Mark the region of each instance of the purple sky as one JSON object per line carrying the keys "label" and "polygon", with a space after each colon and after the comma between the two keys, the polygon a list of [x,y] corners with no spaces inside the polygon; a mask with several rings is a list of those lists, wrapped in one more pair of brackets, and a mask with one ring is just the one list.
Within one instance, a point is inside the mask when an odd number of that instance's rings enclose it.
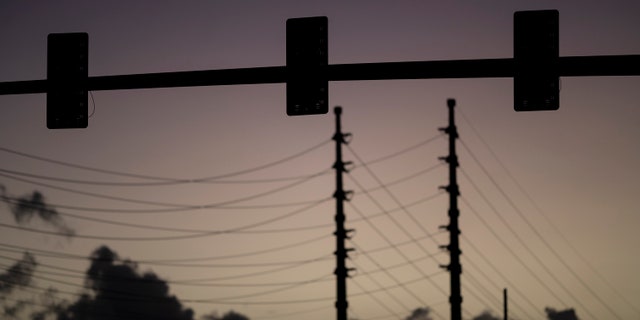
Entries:
{"label": "purple sky", "polygon": [[[371,162],[437,136],[437,128],[446,125],[446,98],[457,98],[459,131],[464,317],[469,319],[487,309],[500,316],[502,288],[510,288],[513,319],[544,319],[543,308],[575,308],[580,319],[638,319],[640,315],[640,261],[637,255],[640,221],[637,202],[640,155],[640,78],[636,77],[563,78],[559,112],[514,113],[512,79],[429,80],[330,83],[330,106],[343,105],[343,129],[354,134],[344,160]],[[513,11],[557,8],[560,13],[560,55],[640,54],[640,3],[633,1],[495,1],[491,2],[381,1],[188,1],[34,1],[3,1],[0,6],[0,81],[43,79],[46,75],[46,36],[58,32],[89,32],[89,75],[99,75],[285,65],[285,22],[288,18],[321,15],[329,17],[329,63],[336,63],[512,57]],[[185,179],[215,176],[264,165],[330,140],[334,130],[334,116],[286,117],[285,84],[93,92],[95,111],[86,130],[46,130],[44,94],[0,96],[0,148],[112,171]],[[293,248],[257,255],[197,262],[206,266],[171,266],[141,262],[139,267],[172,281],[218,277],[212,286],[170,284],[172,293],[201,315],[233,309],[255,319],[329,319],[334,316],[333,200],[298,214],[251,230],[276,230],[315,226],[306,230],[263,233],[238,233],[171,241],[106,240],[58,237],[2,227],[0,234],[0,261],[4,270],[23,253],[5,251],[7,245],[85,256],[104,243],[123,256],[140,261],[212,257],[260,251],[301,243]],[[388,194],[362,165],[345,178],[345,188],[357,191],[347,210],[347,227],[358,230],[349,246],[359,247],[349,264],[359,270],[348,283],[351,316],[360,319],[404,319],[414,308],[430,306],[436,319],[448,319],[448,275],[437,267],[449,261],[445,253],[426,258],[448,240],[445,233],[424,239],[448,221],[446,194],[413,206],[409,204],[438,193],[438,186],[448,184],[444,165],[422,175],[418,173],[438,164],[437,157],[447,155],[446,139],[439,138],[423,146],[368,167],[388,188]],[[0,176],[10,196],[22,196],[38,189],[59,212],[125,223],[171,228],[221,230],[260,222],[305,207],[300,205],[272,208],[265,205],[307,202],[331,197],[335,185],[332,171],[289,189],[235,205],[234,209],[200,209],[183,212],[134,214],[135,209],[161,210],[161,206],[102,199]],[[334,161],[333,144],[327,143],[306,155],[263,170],[225,179],[241,183],[189,183],[166,186],[105,186],[17,177],[68,189],[137,200],[198,206],[242,198],[290,184],[295,180],[257,183],[249,181],[312,175],[330,169]],[[150,182],[51,164],[0,150],[0,170],[87,181]],[[41,274],[72,285],[35,279],[38,286],[54,285],[71,301],[81,289],[82,277],[50,274],[54,265],[84,273],[89,261],[50,257],[34,252]],[[185,234],[112,225],[63,216],[64,221],[80,235],[108,237],[169,237]],[[0,207],[0,223],[16,225],[7,206]],[[247,276],[306,260],[314,261],[283,271]],[[35,218],[27,227],[51,231],[56,230]],[[118,210],[114,212],[68,209],[63,206]],[[283,290],[291,281],[300,284]]]}

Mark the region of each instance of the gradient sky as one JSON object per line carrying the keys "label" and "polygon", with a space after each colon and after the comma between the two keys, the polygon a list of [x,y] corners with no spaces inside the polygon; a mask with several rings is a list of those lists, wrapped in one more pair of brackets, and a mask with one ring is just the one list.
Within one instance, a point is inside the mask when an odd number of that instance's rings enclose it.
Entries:
{"label": "gradient sky", "polygon": [[[331,171],[282,191],[228,205],[236,208],[199,209],[180,212],[159,212],[167,207],[106,199],[65,191],[60,188],[141,201],[197,206],[239,199],[288,185],[297,180],[264,182],[264,180],[307,176],[329,170],[333,163],[334,115],[286,117],[284,84],[93,92],[95,112],[84,130],[48,130],[45,125],[45,94],[0,96],[0,182],[13,197],[39,190],[60,213],[154,227],[221,230],[254,224],[300,209],[317,200],[329,200],[290,217],[251,229],[271,232],[235,233],[178,240],[145,240],[70,238],[2,227],[0,234],[0,261],[4,270],[22,254],[8,251],[6,245],[86,256],[102,243],[170,282],[171,291],[198,315],[235,310],[254,319],[331,319],[334,315],[333,251],[334,177]],[[372,162],[438,136],[438,128],[446,125],[446,98],[457,98],[459,132],[464,317],[468,319],[486,309],[501,315],[502,288],[509,288],[512,319],[544,319],[543,308],[574,308],[581,319],[640,319],[640,280],[638,192],[640,153],[640,78],[636,77],[562,78],[559,112],[514,113],[512,79],[427,80],[330,83],[330,106],[343,105],[343,128],[354,135],[344,160]],[[0,82],[46,78],[46,37],[51,32],[89,32],[89,75],[100,75],[285,65],[285,19],[321,15],[329,17],[329,63],[336,63],[512,57],[513,11],[557,8],[560,13],[560,55],[640,54],[640,2],[629,1],[450,1],[190,1],[3,1],[0,5]],[[447,224],[447,196],[437,189],[448,182],[445,165],[422,174],[448,152],[444,136],[392,158],[355,168],[345,179],[345,188],[357,191],[346,209],[347,227],[357,229],[350,246],[358,247],[348,264],[358,270],[348,282],[350,316],[360,319],[397,319],[424,305],[433,308],[435,319],[448,319],[448,275],[437,266],[449,262],[437,245],[447,243],[447,234],[438,233],[438,226]],[[325,142],[315,150],[276,166],[223,179],[237,183],[188,183],[164,186],[109,186],[46,180],[22,175],[7,176],[7,170],[43,176],[98,182],[151,182],[49,163],[6,152],[10,150],[89,167],[150,176],[189,179],[225,175],[276,161]],[[69,284],[35,278],[36,287],[56,286],[69,301],[77,297],[89,260],[48,257],[35,251],[39,275]],[[126,227],[63,215],[64,222],[79,235],[109,238],[175,237],[187,233]],[[18,225],[5,205],[0,208],[0,223]],[[55,232],[53,227],[34,218],[26,227]],[[78,271],[53,276],[51,265]],[[262,251],[270,252],[224,259],[220,257]],[[176,283],[192,279],[206,287]],[[63,206],[116,210],[111,213]],[[158,260],[179,260],[170,266]],[[202,261],[188,260],[205,257],[219,258]],[[134,213],[141,209],[157,212]]]}

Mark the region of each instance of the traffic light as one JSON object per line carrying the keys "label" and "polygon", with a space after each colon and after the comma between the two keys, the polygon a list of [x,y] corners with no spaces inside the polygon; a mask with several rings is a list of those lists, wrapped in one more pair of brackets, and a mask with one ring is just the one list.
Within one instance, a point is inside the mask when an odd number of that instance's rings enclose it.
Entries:
{"label": "traffic light", "polygon": [[514,107],[516,111],[558,110],[559,106],[559,70],[558,66],[559,54],[559,14],[557,10],[542,10],[538,11],[528,11],[514,12],[514,64],[515,69],[514,80]]}
{"label": "traffic light", "polygon": [[286,82],[287,112],[288,116],[318,114],[326,114],[328,110],[328,75],[327,71],[328,59],[328,17],[309,17],[288,19],[286,25],[286,53],[287,77]]}
{"label": "traffic light", "polygon": [[58,34],[49,34],[48,39],[47,66],[47,127],[51,129],[74,128],[86,128],[88,124],[88,92],[87,88],[88,70],[88,33],[60,33]]}

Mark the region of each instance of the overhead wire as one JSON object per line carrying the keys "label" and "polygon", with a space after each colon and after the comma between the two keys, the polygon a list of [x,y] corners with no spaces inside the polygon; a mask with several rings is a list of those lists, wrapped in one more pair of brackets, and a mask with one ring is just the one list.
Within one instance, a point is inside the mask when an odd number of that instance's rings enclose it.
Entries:
{"label": "overhead wire", "polygon": [[[412,310],[408,306],[403,303],[399,298],[387,291],[384,291],[387,295],[399,305],[406,310],[408,311]],[[368,255],[365,256],[375,264],[378,269],[383,271],[389,277],[389,268],[385,268],[383,267]],[[366,273],[365,273],[372,282],[379,288],[385,287],[375,278]],[[358,270],[362,269],[357,262],[351,261],[351,264]],[[395,283],[400,283],[399,280],[394,277],[391,277]],[[354,242],[354,248],[359,249],[359,247]],[[406,292],[409,289],[403,288]]]}
{"label": "overhead wire", "polygon": [[[78,180],[25,173],[13,170],[4,169],[0,169],[0,172],[10,173],[44,179],[62,182],[85,184],[120,186],[144,186],[193,183],[256,183],[293,180],[305,177],[283,177],[271,179],[235,180],[225,181],[219,179],[241,175],[261,170],[281,164],[297,158],[328,144],[332,140],[325,140],[311,147],[282,158],[275,161],[249,168],[228,173],[205,177],[191,179],[185,178],[176,178],[148,175],[119,171],[104,169],[67,162],[31,154],[11,149],[4,147],[0,147],[0,151],[32,159],[55,164],[68,167],[118,176],[148,180],[156,180],[156,182],[118,182],[100,181]],[[391,154],[383,156],[371,161],[370,164],[384,161],[416,149],[429,143],[443,135],[437,135]]]}
{"label": "overhead wire", "polygon": [[[320,282],[320,281],[328,279],[332,274],[326,274],[326,275],[308,280],[301,281],[296,283],[283,286],[279,288],[266,290],[252,293],[227,297],[224,297],[224,300],[231,300],[247,298],[252,297],[261,296],[278,292],[280,292],[292,289],[312,283]],[[201,299],[201,301],[205,301],[209,300],[214,301],[218,301],[218,298],[213,298],[209,299]]]}
{"label": "overhead wire", "polygon": [[[463,119],[479,139],[482,144],[489,152],[493,158],[507,175],[512,182],[514,182],[519,191],[526,197],[536,210],[535,211],[543,217],[546,221],[563,240],[568,246],[582,261],[594,273],[623,301],[640,316],[640,310],[631,303],[612,285],[605,278],[576,248],[559,229],[542,209],[519,181],[515,177],[479,132],[463,112],[461,112]],[[597,300],[611,312],[615,314],[615,311],[607,304],[604,301],[573,269],[569,267],[565,260],[543,239],[545,238],[538,236],[559,260],[581,283]],[[527,224],[531,224],[517,208],[516,211],[520,214]],[[506,197],[506,193],[500,188],[500,192]],[[497,182],[492,180],[492,184],[497,185]],[[513,201],[507,200],[514,206]],[[474,154],[472,157],[477,159]],[[533,231],[538,234],[537,230]],[[466,145],[465,149],[469,149]],[[486,171],[485,167],[482,171]],[[616,317],[620,318],[617,314]]]}
{"label": "overhead wire", "polygon": [[[402,181],[398,181],[398,183],[400,182]],[[400,180],[402,180],[401,178]],[[176,231],[175,229],[174,231]],[[182,231],[184,231],[183,229]],[[416,145],[416,147],[417,147],[417,146]]]}
{"label": "overhead wire", "polygon": [[[202,261],[220,260],[261,255],[302,246],[322,240],[330,238],[331,234],[323,234],[320,236],[307,239],[302,241],[298,241],[266,249],[252,251],[225,255],[202,257],[171,259],[140,259],[136,262],[152,265],[167,265],[179,263]],[[82,255],[59,252],[8,244],[4,243],[0,243],[0,251],[6,251],[20,253],[27,251],[36,253],[43,256],[64,259],[83,260],[96,261],[96,259]]]}
{"label": "overhead wire", "polygon": [[249,168],[223,174],[193,179],[184,179],[157,176],[147,175],[104,169],[82,165],[72,163],[34,155],[18,151],[4,147],[0,147],[0,151],[32,159],[46,162],[68,167],[124,177],[158,181],[158,183],[170,184],[197,183],[213,181],[219,179],[245,174],[261,170],[281,164],[301,156],[328,144],[331,140],[330,139],[321,142],[311,147],[296,153],[268,163]]}
{"label": "overhead wire", "polygon": [[[145,224],[144,225],[117,221],[100,218],[88,217],[81,215],[57,211],[59,215],[72,218],[89,221],[134,228],[143,229],[165,231],[196,233],[207,233],[212,231],[210,230],[196,229],[169,227],[162,227]],[[19,204],[25,207],[31,207],[36,209],[41,208],[37,205],[23,204],[20,198],[8,196],[4,195],[5,196],[0,196],[0,200],[9,204]],[[439,164],[420,171],[412,175],[407,176],[387,184],[387,186],[403,182],[424,173],[431,171],[435,168],[439,167]],[[273,233],[304,230],[299,228],[288,228],[288,229],[262,230],[254,230],[238,231],[245,233]],[[332,199],[329,197],[320,200],[308,201],[295,203],[295,205],[317,203],[318,201],[323,202]],[[380,186],[363,191],[370,192],[382,188],[381,186]],[[313,226],[310,228],[316,228],[328,226],[332,224],[325,224],[317,226]],[[426,198],[422,198],[426,201],[432,199],[430,196]],[[409,207],[416,204],[412,203],[404,206]],[[58,207],[54,204],[48,204],[52,207]],[[401,210],[403,208],[398,206],[397,210]],[[291,203],[286,206],[294,205]]]}
{"label": "overhead wire", "polygon": [[[510,205],[537,237],[555,257],[595,298],[611,313],[618,319],[622,319],[609,305],[605,303],[603,299],[589,287],[584,280],[579,276],[577,274],[557,252],[540,233],[526,216],[500,186],[491,175],[483,164],[479,160],[466,144],[463,141],[462,144],[465,149],[478,165],[494,186]],[[544,267],[547,271],[558,284],[564,289],[566,293],[574,299],[591,317],[596,318],[586,306],[570,292],[558,278],[554,276],[552,272],[545,266]],[[536,260],[540,260],[537,257]]]}
{"label": "overhead wire", "polygon": [[[401,209],[401,211],[405,212],[419,229],[420,228],[423,233],[430,234],[422,225],[406,208],[399,200],[385,185],[377,175],[366,165],[363,165],[367,171],[382,188]],[[390,219],[405,235],[411,239],[414,239],[413,235],[406,230],[393,216],[387,215]],[[364,192],[367,197],[378,207],[382,210],[385,208],[368,192]],[[348,144],[347,147],[357,160],[361,163],[365,163],[351,147]],[[365,189],[352,174],[348,176],[361,190],[365,190]],[[430,283],[442,293],[446,295],[446,291],[436,283],[430,280]],[[428,252],[420,242],[416,242],[418,246],[423,252],[428,253]],[[385,238],[384,234],[378,230],[376,233]],[[432,238],[430,238],[438,247],[440,245]],[[376,230],[373,224],[369,225]],[[418,268],[416,268],[419,272],[423,272]],[[356,209],[356,213],[360,211]],[[353,207],[353,204],[349,204]]]}
{"label": "overhead wire", "polygon": [[[48,202],[47,204],[51,207],[72,210],[90,212],[115,213],[135,214],[138,213],[156,213],[179,212],[191,211],[205,209],[198,206],[183,208],[159,209],[161,208],[149,209],[117,208],[102,208],[79,206],[75,206]],[[312,199],[303,201],[266,204],[240,205],[226,206],[217,207],[212,209],[217,209],[234,210],[239,209],[243,210],[258,209],[269,209],[296,206],[312,203],[320,199]],[[12,204],[21,204],[21,198],[12,196],[10,197],[4,196],[6,197],[0,197],[0,201]]]}
{"label": "overhead wire", "polygon": [[[461,197],[462,202],[467,206],[470,210],[491,233],[516,260],[528,271],[531,276],[535,278],[537,282],[547,290],[555,299],[561,303],[566,306],[566,302],[561,298],[540,278],[536,272],[532,270],[530,266],[526,263],[522,259],[497,233],[488,223],[476,209],[467,201],[465,197]],[[511,228],[512,233],[516,231]],[[508,225],[507,228],[510,228]]]}
{"label": "overhead wire", "polygon": [[[141,229],[162,231],[179,232],[197,234],[206,234],[212,232],[212,230],[185,228],[155,226],[146,224],[137,224],[133,223],[116,221],[107,219],[98,218],[58,211],[56,210],[57,214],[64,217],[69,217],[80,220],[89,221],[112,225]],[[0,200],[9,204],[18,204],[22,207],[37,209],[42,208],[39,205],[22,203],[19,198],[0,196]],[[286,229],[264,230],[240,230],[232,233],[279,233],[289,231],[299,231],[295,228],[290,228]],[[309,202],[302,202],[299,204],[303,204],[314,205],[312,206],[307,206],[305,211],[310,209],[322,203],[329,201],[332,198],[328,197],[323,199]],[[48,204],[52,207],[55,207],[55,205]]]}
{"label": "overhead wire", "polygon": [[331,169],[327,169],[306,177],[289,184],[251,195],[225,201],[200,205],[192,205],[143,200],[114,196],[73,189],[42,183],[36,181],[20,178],[10,175],[0,173],[0,176],[14,180],[41,186],[76,194],[117,201],[158,206],[171,208],[175,211],[180,211],[197,210],[219,208],[227,208],[229,205],[252,200],[292,188],[319,176],[323,175]]}
{"label": "overhead wire", "polygon": [[[88,185],[107,186],[132,187],[144,187],[161,185],[164,186],[167,184],[162,184],[143,182],[114,182],[104,181],[86,180],[57,177],[39,174],[35,174],[26,172],[0,168],[0,171],[8,174],[58,182],[78,184]],[[219,180],[207,181],[207,183],[214,184],[252,184],[269,183],[304,179],[310,175],[297,175],[299,176],[294,176],[271,178],[232,180]],[[192,182],[184,182],[188,184]],[[328,170],[326,174],[330,173]]]}
{"label": "overhead wire", "polygon": [[[238,206],[230,206],[229,204],[251,200],[295,186],[297,184],[286,185],[280,189],[273,189],[273,192],[270,191],[231,201],[232,203],[223,203],[204,205],[191,205],[142,201],[135,199],[131,199],[87,192],[52,185],[16,177],[10,174],[4,174],[0,173],[1,176],[11,179],[64,191],[113,200],[169,207],[168,209],[164,208],[144,209],[124,209],[102,208],[73,206],[60,204],[52,204],[53,206],[65,209],[82,210],[100,212],[144,213],[176,212],[224,207],[226,209],[247,209],[292,206],[307,203],[302,202],[275,204],[252,205]],[[425,145],[443,136],[440,134],[401,150],[370,161],[369,164],[381,162],[396,157]],[[437,168],[439,166],[435,165],[387,184],[392,185],[397,184],[429,172]],[[329,169],[312,174],[298,177],[295,179],[300,182],[306,181],[321,175],[327,174],[332,171]],[[0,172],[5,172],[34,177],[41,177],[38,175],[34,175],[8,170],[0,169]],[[292,180],[294,179],[281,179],[278,181]],[[6,198],[12,201],[16,199]],[[362,166],[361,164],[354,167]]]}
{"label": "overhead wire", "polygon": [[[437,288],[444,294],[447,293],[430,278],[418,267],[414,263],[410,263],[411,266],[426,279],[433,285]],[[368,225],[386,242],[390,244],[392,243],[390,239],[377,227],[370,222],[369,220],[365,219]],[[405,287],[406,286],[401,285],[401,289],[402,288],[411,296],[423,305],[426,305],[426,302],[412,291]],[[395,250],[405,261],[410,262],[411,260],[407,255],[398,249],[394,248]],[[365,215],[351,202],[347,202],[350,206],[356,213],[362,217]],[[373,263],[380,268],[382,268],[381,264],[377,260],[373,258],[369,255],[365,255]],[[401,283],[392,273],[385,272],[393,281],[397,283]],[[438,316],[442,318],[441,314]],[[410,238],[415,241],[411,236]]]}
{"label": "overhead wire", "polygon": [[[289,285],[298,284],[302,281],[296,281],[272,283],[249,284],[209,283],[197,283],[192,281],[180,280],[163,280],[171,284],[198,286],[244,287],[282,286]],[[304,265],[313,262],[325,260],[333,255],[327,254],[316,258],[294,261],[283,261],[275,263],[256,263],[225,265],[196,265],[203,267],[257,267],[279,265],[288,265],[292,264],[299,265]],[[38,261],[38,266],[66,272],[64,273],[49,271],[38,271],[50,275],[77,278],[83,278],[87,275],[85,271],[56,266]],[[78,260],[87,260],[96,261],[96,259],[89,257],[59,253],[50,251],[38,250],[32,251],[39,255],[47,257],[54,257]],[[406,262],[385,267],[384,270],[380,269],[371,270],[359,273],[357,275],[369,275],[387,270],[398,268],[408,265],[410,262]],[[5,251],[17,253],[21,253],[28,250],[19,246],[7,245],[11,248],[20,248],[18,249],[12,249],[0,248],[0,251]],[[372,249],[360,252],[367,254],[391,249],[391,246]],[[434,254],[415,258],[411,262],[416,262],[431,258],[440,252]],[[15,263],[21,259],[0,255],[0,259],[5,259]],[[160,262],[146,261],[136,261],[136,263],[145,263],[151,265],[166,265]],[[133,280],[137,281],[140,279],[127,277],[121,278],[118,277],[113,279],[122,281]],[[398,247],[409,244],[411,242],[403,242],[392,245]],[[0,266],[9,267],[8,265],[0,264]],[[175,266],[189,266],[187,265],[172,265]]]}
{"label": "overhead wire", "polygon": [[[239,304],[248,305],[271,305],[294,304],[316,302],[326,301],[332,298],[321,298],[304,299],[280,301],[233,301],[233,298],[211,299],[180,299],[180,303],[232,304],[233,305]],[[101,299],[109,300],[133,302],[158,303],[162,303],[166,300],[165,297],[152,297],[127,291],[112,289],[104,289],[100,291],[107,294],[101,296]],[[33,284],[28,284],[23,287],[34,289],[43,292],[49,290]],[[58,290],[58,292],[78,297],[83,295],[80,293]],[[84,288],[80,286],[62,281],[47,278],[46,280],[49,281],[66,284],[77,287]],[[43,279],[43,277],[39,276],[37,277]],[[260,293],[264,295],[268,293]]]}
{"label": "overhead wire", "polygon": [[[370,256],[371,253],[379,251],[375,249],[371,250],[364,250],[352,239],[348,240],[353,244],[356,249],[355,252],[362,253],[371,261],[376,265],[378,269],[372,271],[363,269],[360,265],[353,260],[350,261],[359,271],[356,276],[352,278],[352,282],[362,276],[366,276],[379,288],[385,288],[376,278],[370,275],[374,273],[383,272],[389,277],[395,281],[395,277],[391,275],[390,270],[414,264],[422,260],[431,259],[436,255],[440,254],[441,252],[430,254],[424,256],[386,267],[382,267],[377,261]],[[387,290],[382,290],[394,301],[408,312],[413,310],[406,305],[397,297]],[[389,249],[395,249],[400,246],[411,243],[414,241],[407,241],[383,248],[386,250]],[[358,285],[363,291],[369,293],[376,301],[380,300],[371,295],[377,290],[365,290],[362,286]],[[388,312],[391,308],[383,304],[382,305]],[[364,270],[361,273],[360,270]]]}
{"label": "overhead wire", "polygon": [[[59,208],[67,210],[83,211],[88,212],[117,213],[131,214],[144,213],[166,213],[192,211],[206,209],[214,209],[235,210],[239,209],[243,210],[260,209],[270,209],[296,206],[308,204],[321,200],[322,199],[312,199],[303,201],[263,204],[234,205],[232,206],[227,205],[213,208],[204,208],[198,205],[182,208],[163,208],[145,209],[123,208],[103,208],[80,206],[75,206],[71,205],[47,202],[48,207]],[[21,197],[0,195],[0,201],[10,204],[19,204],[27,207],[30,204],[25,204]]]}
{"label": "overhead wire", "polygon": [[[47,203],[51,207],[71,210],[75,210],[91,212],[133,213],[150,213],[173,212],[202,209],[197,205],[192,208],[164,209],[123,209],[103,208],[87,207],[73,206],[55,203]],[[323,199],[313,199],[304,201],[282,203],[270,204],[222,206],[221,209],[262,209],[288,207],[313,203]],[[0,200],[9,204],[17,204],[26,205],[21,202],[21,198],[13,196],[0,195]],[[444,194],[444,192],[439,192],[432,195],[417,200],[411,203],[404,206],[409,207],[431,200],[440,195]],[[436,165],[419,171],[413,174],[420,175],[429,172],[441,165]],[[414,177],[407,176],[391,182],[388,186],[403,182]],[[73,215],[63,212],[58,212],[62,215],[67,215],[81,219],[79,215]],[[382,188],[379,186],[363,191],[374,191]],[[401,210],[401,206],[397,208],[389,211]]]}
{"label": "overhead wire", "polygon": [[[64,178],[26,172],[8,169],[0,168],[0,172],[8,174],[44,180],[67,183],[102,186],[136,187],[146,187],[159,185],[157,183],[137,182],[112,182]],[[308,175],[298,175],[295,176],[255,179],[229,180],[219,180],[207,181],[211,184],[254,184],[280,182],[303,179],[310,176]],[[324,174],[327,174],[331,171],[328,171]],[[167,184],[159,184],[163,186]]]}
{"label": "overhead wire", "polygon": [[[368,166],[367,163],[372,163],[363,161],[348,144],[347,147],[358,161],[360,166],[364,167],[367,172],[375,179],[379,186],[378,188],[386,191],[394,200],[398,206],[399,209],[415,219],[408,211],[404,205],[390,192],[385,184],[378,178]],[[403,233],[413,240],[415,239],[396,219],[389,215],[382,205],[370,195],[367,188],[364,188],[353,175],[349,175],[349,177],[356,185],[381,211],[386,213],[386,214]],[[370,225],[376,233],[380,235],[385,241],[390,242],[388,238],[374,225],[366,219],[365,220],[369,226]],[[349,204],[363,219],[365,216],[353,203],[349,202]],[[445,291],[428,277],[425,277],[434,287],[438,288],[441,292],[446,294]],[[408,289],[403,287],[407,292],[423,304],[426,304]],[[421,249],[426,253],[429,253],[419,242],[416,242]],[[397,251],[405,260],[410,261],[401,251]],[[428,140],[429,142],[434,141],[442,135],[438,135]],[[421,274],[425,276],[422,270],[413,265],[416,270]],[[417,223],[425,234],[430,234],[418,223]],[[377,262],[369,256],[368,258],[377,265]],[[392,279],[396,279],[393,276],[389,275]]]}
{"label": "overhead wire", "polygon": [[[504,276],[503,272],[500,272],[494,264],[487,258],[485,254],[478,249],[473,242],[469,240],[462,234],[462,239],[465,240],[465,245],[466,245],[477,253],[480,258],[491,267],[494,272],[513,290],[524,300],[528,303],[531,308],[539,312],[539,316],[545,316],[531,300],[525,294],[520,291],[519,287],[513,284],[509,279]],[[494,280],[489,277],[474,261],[473,259],[466,259],[464,263],[467,263],[476,270],[491,284],[495,290],[501,290],[502,288],[496,284]],[[527,313],[525,308],[521,306],[519,302],[516,300],[509,302],[515,306],[515,307],[519,308],[521,312],[531,319],[536,318]]]}
{"label": "overhead wire", "polygon": [[[479,280],[474,276],[473,272],[469,272],[469,268],[465,272],[465,279],[468,284],[464,283],[462,285],[462,289],[467,291],[471,293],[474,297],[486,307],[493,311],[499,310],[503,304],[495,297],[495,293],[491,292],[481,284]],[[468,285],[469,285],[478,291],[474,292]]]}
{"label": "overhead wire", "polygon": [[[376,289],[363,291],[361,292],[350,294],[351,297],[358,296],[366,295],[368,296],[374,293],[382,291],[388,292],[391,289],[402,287],[406,287],[406,285],[417,283],[425,280],[424,276],[420,276],[403,282],[399,282],[392,285],[386,286]],[[432,277],[444,273],[441,271],[428,275],[428,277]],[[431,309],[433,313],[440,318],[444,318],[434,309]]]}
{"label": "overhead wire", "polygon": [[237,227],[227,229],[210,231],[206,232],[175,236],[138,237],[108,236],[98,236],[83,234],[69,234],[64,232],[50,231],[19,226],[4,223],[0,223],[0,227],[25,231],[36,233],[59,236],[99,240],[126,241],[166,241],[190,239],[215,236],[222,234],[227,234],[249,229],[270,224],[274,222],[286,219],[301,213],[324,202],[326,200],[323,200],[302,208],[271,218]]}
{"label": "overhead wire", "polygon": [[[398,206],[402,212],[404,212],[419,229],[425,234],[430,234],[424,227],[407,208],[389,189],[389,185],[384,183],[362,159],[353,149],[351,146],[347,145],[348,149],[376,182],[381,189],[385,191]],[[364,188],[352,175],[349,175],[350,179],[359,187],[364,194],[382,210],[385,209],[370,194],[369,189]],[[414,237],[396,221],[393,217],[389,215],[393,222],[403,230],[403,232],[410,238]],[[429,167],[426,171],[430,171],[441,166],[439,165]],[[432,239],[433,242],[438,246],[439,244]],[[420,246],[426,253],[426,249],[420,245]]]}

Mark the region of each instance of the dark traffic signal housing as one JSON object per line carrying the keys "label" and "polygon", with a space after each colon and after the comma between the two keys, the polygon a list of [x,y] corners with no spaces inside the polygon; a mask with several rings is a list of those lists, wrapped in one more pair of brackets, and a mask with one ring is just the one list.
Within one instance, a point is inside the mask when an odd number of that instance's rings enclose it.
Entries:
{"label": "dark traffic signal housing", "polygon": [[88,33],[58,33],[48,35],[47,70],[47,128],[52,129],[75,128],[86,128],[88,124],[88,91],[87,87],[88,71]]}
{"label": "dark traffic signal housing", "polygon": [[328,17],[309,17],[288,19],[286,25],[286,86],[287,112],[288,116],[318,114],[326,114],[328,110],[328,75],[327,71],[328,61]]}
{"label": "dark traffic signal housing", "polygon": [[514,107],[516,111],[558,110],[559,106],[559,16],[558,10],[541,10],[537,11],[528,11],[514,12]]}

